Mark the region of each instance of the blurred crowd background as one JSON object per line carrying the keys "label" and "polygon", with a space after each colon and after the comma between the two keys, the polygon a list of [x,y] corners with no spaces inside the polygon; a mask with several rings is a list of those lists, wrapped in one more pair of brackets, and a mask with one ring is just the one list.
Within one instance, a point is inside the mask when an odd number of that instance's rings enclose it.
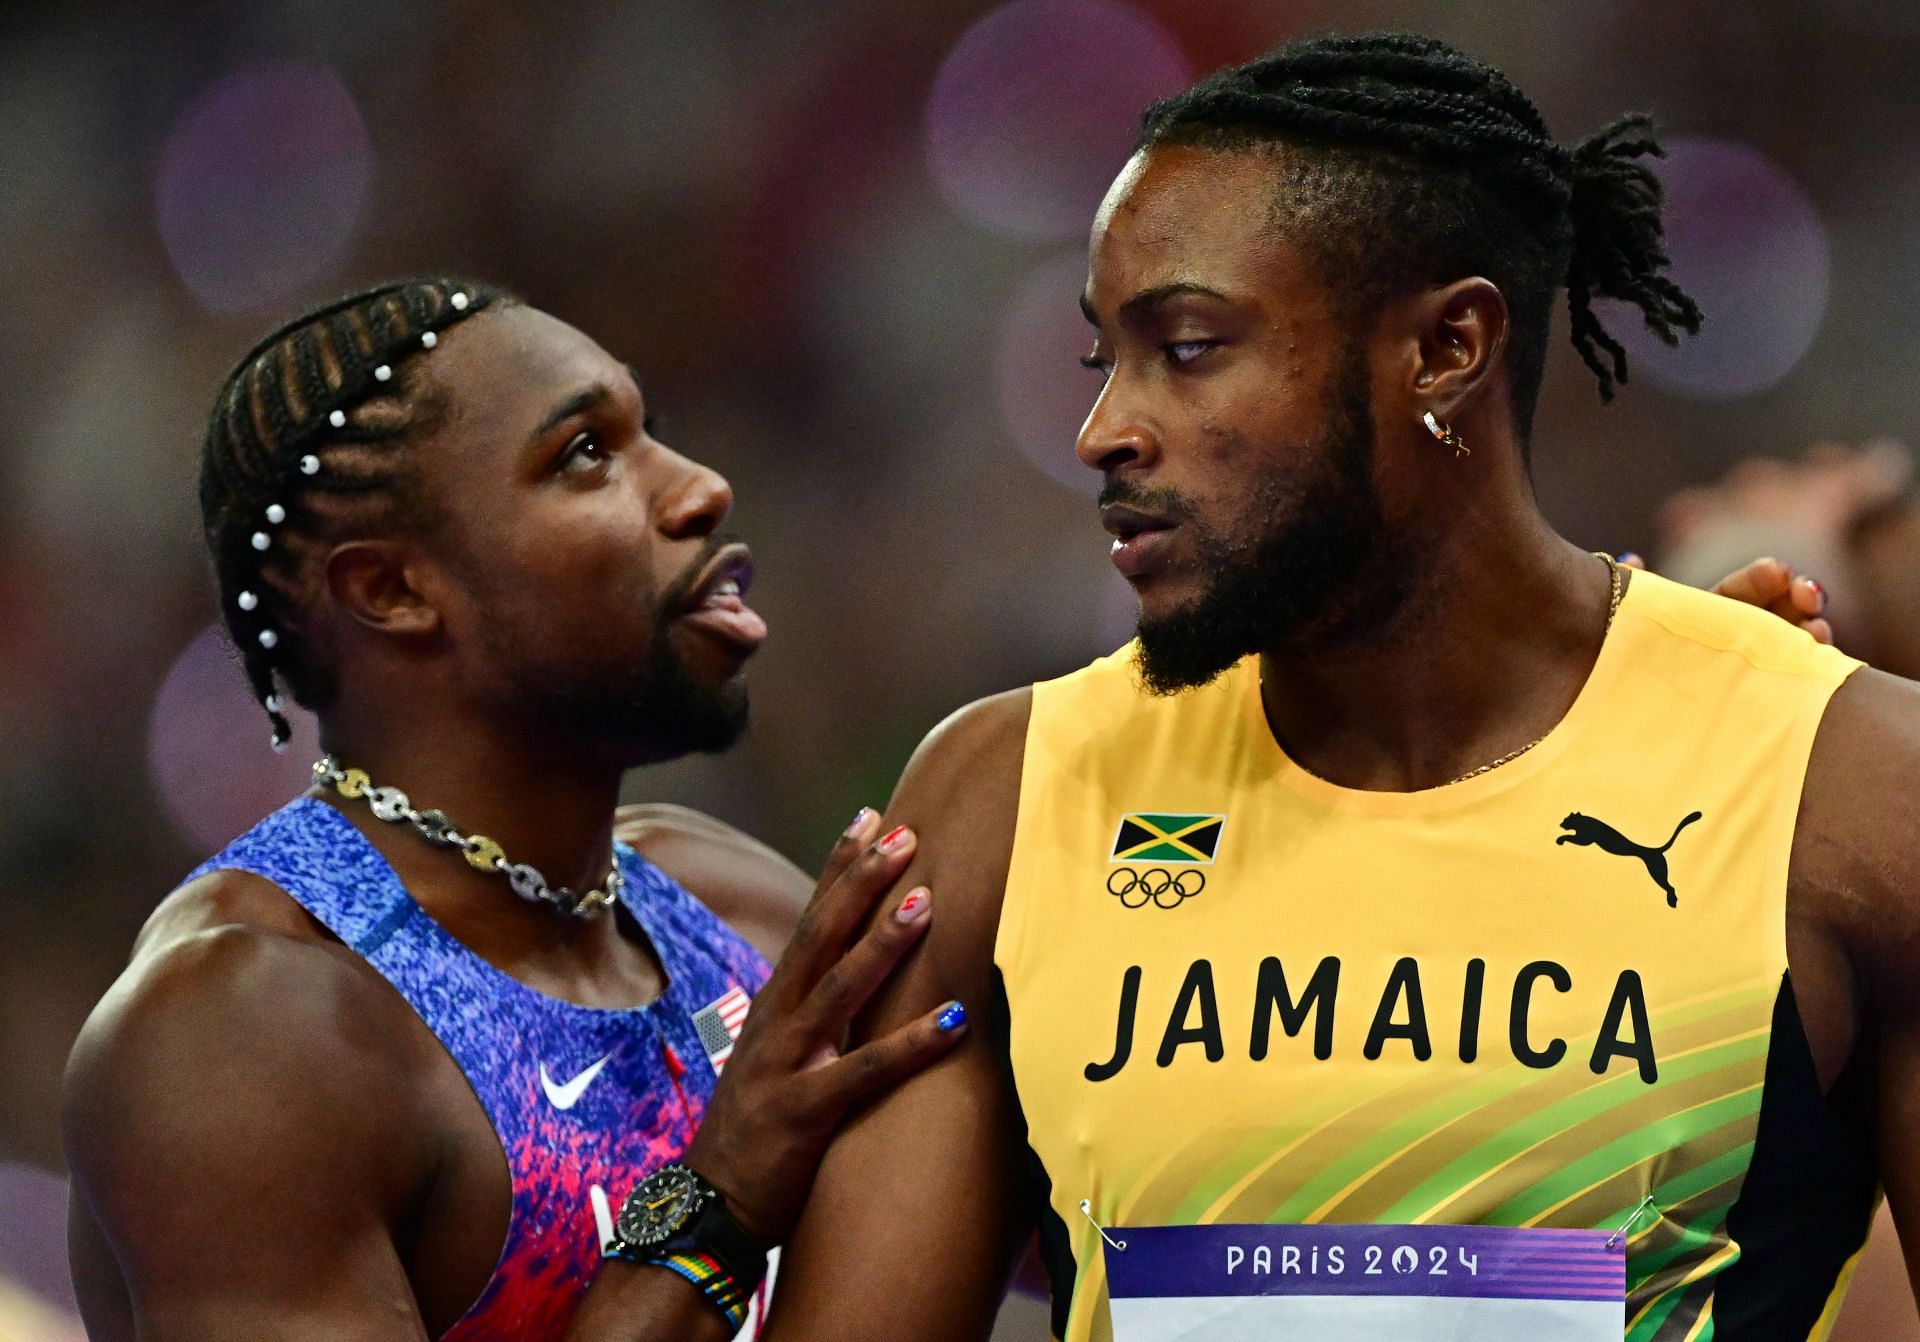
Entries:
{"label": "blurred crowd background", "polygon": [[[1655,112],[1663,129],[1674,271],[1710,317],[1699,340],[1668,352],[1613,314],[1633,357],[1633,382],[1608,409],[1558,333],[1536,430],[1535,477],[1549,517],[1584,545],[1642,551],[1698,580],[1773,549],[1830,583],[1841,641],[1889,660],[1914,656],[1904,593],[1920,580],[1900,450],[1819,448],[1914,434],[1920,353],[1920,7],[1906,0],[1423,3],[1418,0],[598,0],[586,3],[99,0],[55,6],[11,3],[0,18],[0,1317],[46,1308],[26,1337],[73,1337],[63,1312],[56,1084],[69,1043],[153,906],[191,865],[299,788],[314,752],[310,723],[280,758],[219,634],[197,524],[195,465],[203,419],[226,368],[268,325],[336,292],[407,272],[465,272],[508,285],[640,367],[665,440],[731,476],[774,636],[753,671],[753,734],[733,753],[636,774],[631,797],[680,801],[732,821],[811,866],[858,803],[882,801],[913,744],[967,699],[1076,666],[1126,638],[1131,603],[1110,567],[1071,439],[1096,389],[1077,309],[1087,222],[1148,100],[1303,32],[1404,26],[1445,37],[1508,71],[1570,142],[1629,109]],[[1862,1305],[1840,1336],[1896,1336]]]}

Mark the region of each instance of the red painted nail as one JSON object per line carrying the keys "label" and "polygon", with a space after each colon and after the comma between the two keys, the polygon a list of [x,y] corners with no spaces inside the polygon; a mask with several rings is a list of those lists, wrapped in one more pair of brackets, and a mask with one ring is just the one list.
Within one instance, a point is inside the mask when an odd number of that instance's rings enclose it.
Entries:
{"label": "red painted nail", "polygon": [[896,919],[903,924],[916,921],[930,905],[928,893],[923,887],[910,893],[897,910]]}
{"label": "red painted nail", "polygon": [[904,845],[905,839],[909,831],[907,826],[903,824],[896,827],[885,835],[878,843],[877,847],[882,853],[891,854],[896,852]]}
{"label": "red painted nail", "polygon": [[1823,612],[1826,607],[1828,598],[1824,587],[1816,580],[1810,577],[1804,580],[1819,599],[1820,603],[1819,609]]}

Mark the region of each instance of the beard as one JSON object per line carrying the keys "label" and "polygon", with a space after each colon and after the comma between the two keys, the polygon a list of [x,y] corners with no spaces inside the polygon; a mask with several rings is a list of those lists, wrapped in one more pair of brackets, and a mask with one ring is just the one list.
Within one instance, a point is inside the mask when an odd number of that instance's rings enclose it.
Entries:
{"label": "beard", "polygon": [[736,744],[748,726],[749,706],[744,671],[717,683],[701,679],[689,666],[672,638],[675,619],[685,611],[694,585],[712,557],[734,538],[709,535],[700,553],[656,601],[646,653],[637,659],[560,662],[531,653],[527,641],[489,624],[489,655],[503,673],[510,710],[541,736],[578,745],[588,753],[613,756],[623,768],[658,762],[696,753],[722,753]]}
{"label": "beard", "polygon": [[1165,696],[1206,685],[1251,652],[1303,651],[1357,641],[1384,622],[1405,599],[1408,569],[1391,543],[1379,495],[1372,478],[1373,428],[1364,353],[1351,348],[1333,377],[1313,474],[1303,481],[1263,480],[1255,493],[1256,532],[1250,537],[1228,537],[1198,524],[1185,501],[1150,490],[1132,491],[1112,477],[1100,503],[1138,501],[1188,527],[1197,567],[1209,577],[1202,594],[1187,606],[1138,624],[1140,677],[1149,692]]}

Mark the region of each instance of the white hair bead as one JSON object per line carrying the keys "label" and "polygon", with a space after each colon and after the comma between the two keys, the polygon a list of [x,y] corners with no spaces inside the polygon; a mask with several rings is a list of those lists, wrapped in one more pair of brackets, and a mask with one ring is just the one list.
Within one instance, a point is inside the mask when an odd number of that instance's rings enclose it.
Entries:
{"label": "white hair bead", "polygon": [[455,310],[464,311],[469,305],[469,296],[463,292],[454,292],[450,298],[450,304]]}
{"label": "white hair bead", "polygon": [[316,455],[308,454],[300,458],[299,468],[303,474],[310,476],[317,474],[320,468],[319,460]]}
{"label": "white hair bead", "polygon": [[392,371],[389,365],[383,364],[374,368],[373,375],[376,381],[384,383],[391,379]]}
{"label": "white hair bead", "polygon": [[289,742],[275,731],[270,738],[270,746],[276,754],[285,754],[289,748]]}
{"label": "white hair bead", "polygon": [[277,503],[273,503],[268,506],[265,512],[266,520],[271,524],[277,525],[285,521],[286,512],[283,506]]}
{"label": "white hair bead", "polygon": [[254,532],[251,538],[251,545],[258,551],[264,551],[269,548],[271,538],[264,532]]}
{"label": "white hair bead", "polygon": [[263,704],[266,710],[271,713],[277,713],[281,711],[281,704],[277,694],[269,694],[265,697]]}
{"label": "white hair bead", "polygon": [[239,593],[236,602],[240,610],[250,612],[258,606],[258,596],[253,592],[248,590]]}
{"label": "white hair bead", "polygon": [[277,645],[278,639],[277,633],[273,629],[269,628],[260,631],[258,635],[258,643],[264,648],[270,649]]}
{"label": "white hair bead", "polygon": [[336,429],[345,427],[348,418],[343,410],[335,409],[329,414],[328,421],[331,426]]}
{"label": "white hair bead", "polygon": [[427,331],[421,336],[420,341],[423,348],[428,349],[434,348],[438,342],[438,337],[436,333],[432,331]]}

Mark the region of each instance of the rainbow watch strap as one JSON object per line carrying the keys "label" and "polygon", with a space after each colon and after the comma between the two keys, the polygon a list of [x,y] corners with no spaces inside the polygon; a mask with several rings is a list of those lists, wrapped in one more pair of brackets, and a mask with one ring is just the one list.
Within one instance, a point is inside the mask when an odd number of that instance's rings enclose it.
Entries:
{"label": "rainbow watch strap", "polygon": [[735,1331],[743,1326],[751,1294],[742,1288],[716,1258],[701,1253],[677,1252],[652,1258],[648,1262],[674,1272],[693,1284],[709,1302],[725,1316]]}

